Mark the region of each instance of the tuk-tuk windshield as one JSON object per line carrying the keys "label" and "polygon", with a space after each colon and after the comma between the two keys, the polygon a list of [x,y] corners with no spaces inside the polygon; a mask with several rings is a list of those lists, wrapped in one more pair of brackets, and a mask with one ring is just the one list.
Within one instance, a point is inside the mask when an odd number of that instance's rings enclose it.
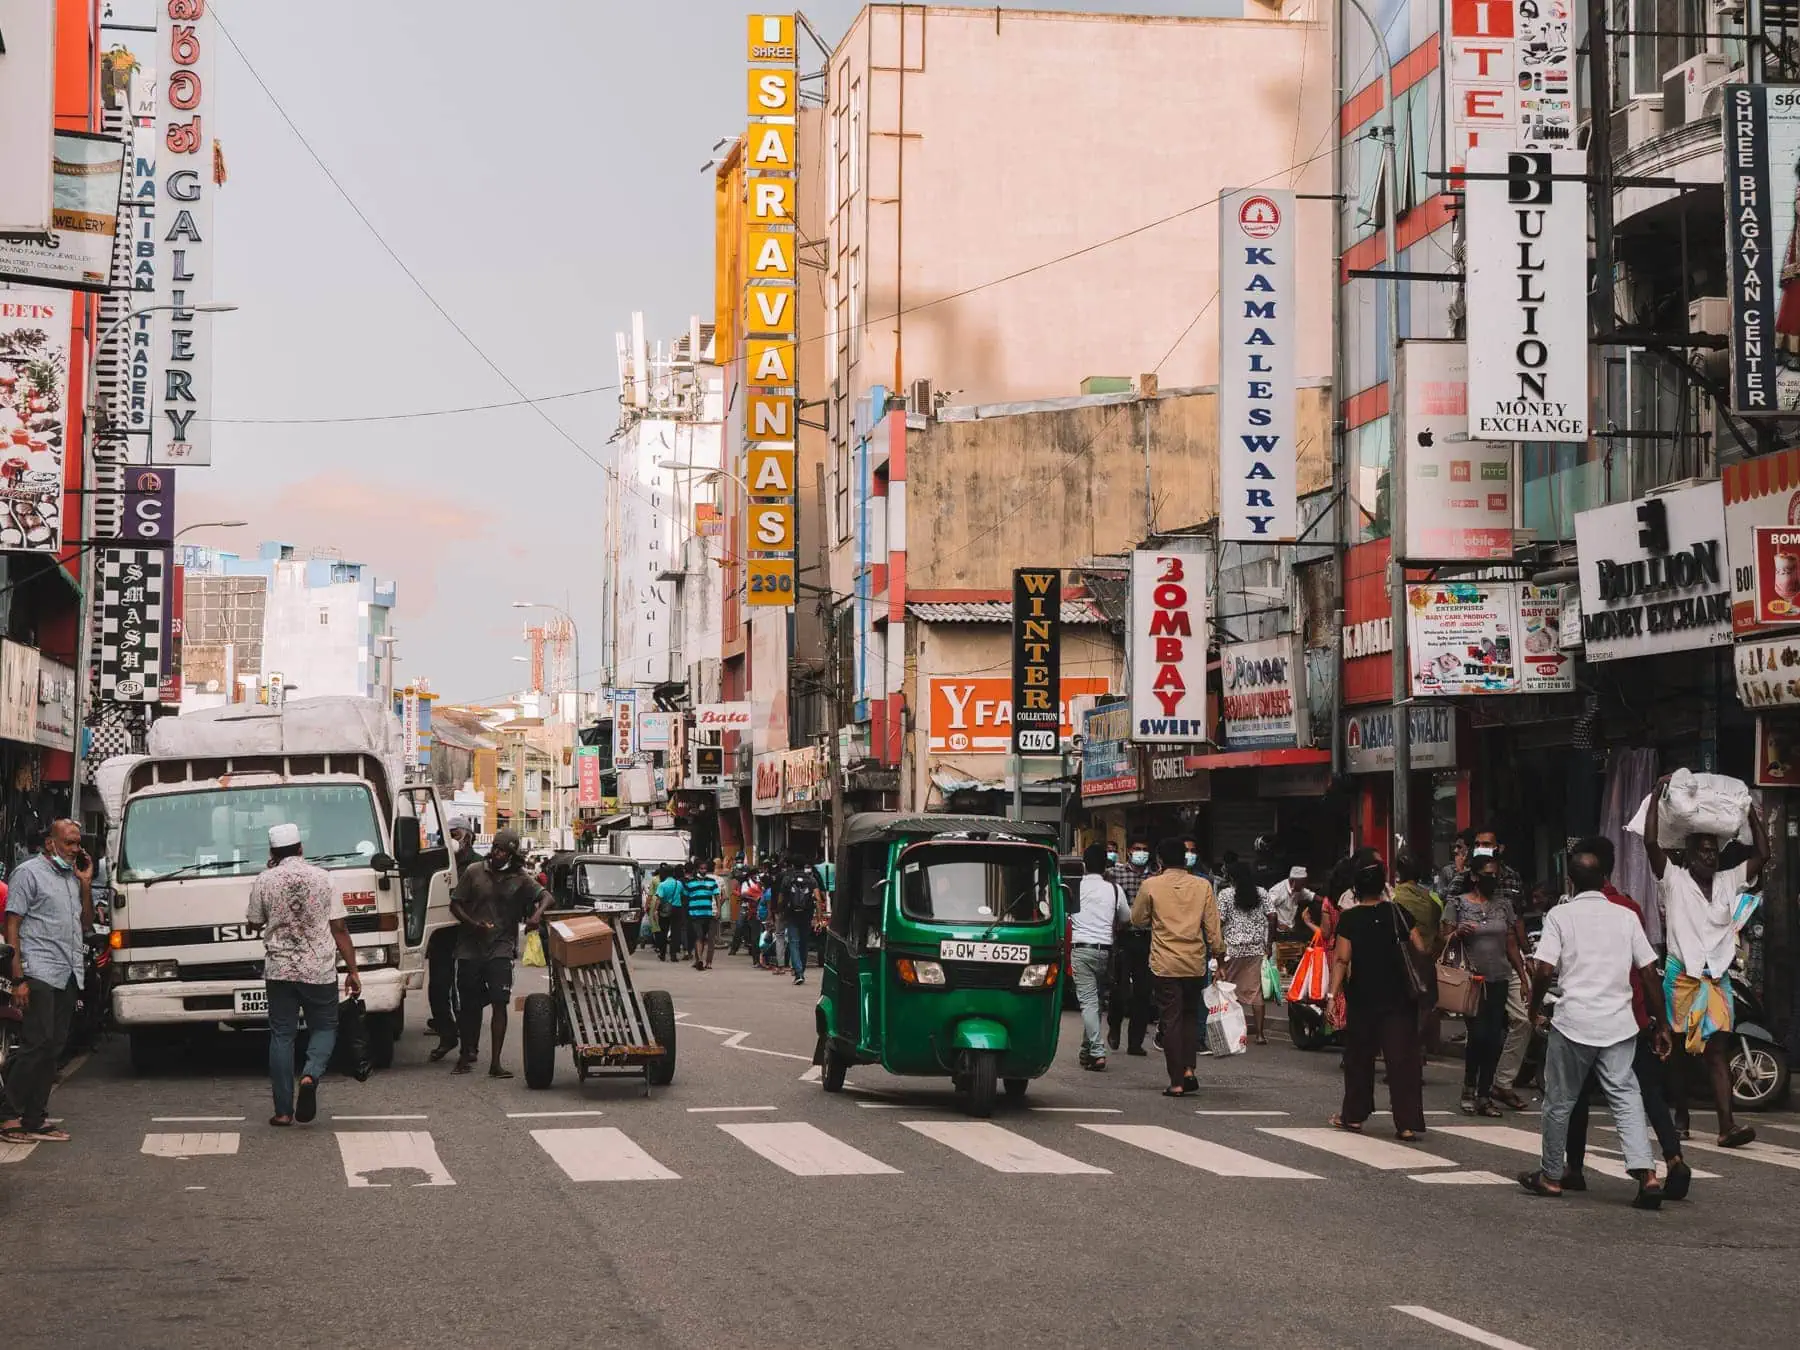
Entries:
{"label": "tuk-tuk windshield", "polygon": [[578,894],[588,899],[637,899],[636,870],[630,863],[619,863],[587,861],[578,865],[579,877]]}
{"label": "tuk-tuk windshield", "polygon": [[907,850],[901,857],[900,905],[906,917],[923,922],[973,924],[1042,924],[1051,918],[1051,855],[1045,850],[1025,845],[932,843]]}

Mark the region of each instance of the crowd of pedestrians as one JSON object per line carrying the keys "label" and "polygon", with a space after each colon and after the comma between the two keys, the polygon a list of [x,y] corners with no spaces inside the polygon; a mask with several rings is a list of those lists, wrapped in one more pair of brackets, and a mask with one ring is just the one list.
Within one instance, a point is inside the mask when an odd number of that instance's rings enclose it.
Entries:
{"label": "crowd of pedestrians", "polygon": [[740,864],[727,871],[721,863],[666,864],[659,867],[647,897],[642,933],[652,944],[659,960],[690,960],[698,970],[712,970],[720,931],[729,929],[728,958],[746,950],[755,966],[772,972],[789,971],[796,985],[804,985],[809,958],[823,951],[816,939],[829,911],[829,894],[818,865],[796,855],[784,855],[767,868]]}

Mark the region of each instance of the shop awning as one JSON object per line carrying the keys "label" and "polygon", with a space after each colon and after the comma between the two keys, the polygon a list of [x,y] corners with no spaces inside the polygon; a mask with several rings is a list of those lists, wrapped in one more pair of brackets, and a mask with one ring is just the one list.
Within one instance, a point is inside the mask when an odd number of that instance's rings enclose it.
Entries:
{"label": "shop awning", "polygon": [[1223,751],[1188,755],[1185,759],[1185,767],[1192,770],[1304,765],[1327,765],[1332,761],[1329,748],[1297,747],[1278,747],[1235,751]]}

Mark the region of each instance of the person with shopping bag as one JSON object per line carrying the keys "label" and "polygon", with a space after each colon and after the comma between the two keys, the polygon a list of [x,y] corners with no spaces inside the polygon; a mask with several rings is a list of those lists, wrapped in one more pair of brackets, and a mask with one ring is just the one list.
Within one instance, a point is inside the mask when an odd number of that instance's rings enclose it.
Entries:
{"label": "person with shopping bag", "polygon": [[1222,934],[1226,949],[1220,977],[1232,985],[1236,1000],[1242,1007],[1256,1044],[1266,1046],[1263,970],[1275,929],[1275,905],[1268,893],[1255,884],[1253,866],[1240,860],[1230,871],[1231,885],[1222,892],[1218,902],[1222,917]]}
{"label": "person with shopping bag", "polygon": [[[1517,937],[1518,923],[1512,902],[1501,892],[1501,867],[1496,853],[1478,846],[1472,859],[1471,890],[1446,901],[1441,930],[1447,939],[1446,956],[1452,946],[1458,949],[1472,972],[1482,978],[1481,1001],[1467,1024],[1464,1084],[1460,1102],[1463,1114],[1498,1117],[1504,1113],[1494,1104],[1495,1077],[1508,1035],[1508,1005],[1514,994],[1514,980],[1520,992],[1530,987]],[[1509,1093],[1505,1103],[1517,1107],[1524,1103]]]}
{"label": "person with shopping bag", "polygon": [[1423,958],[1424,944],[1407,912],[1384,896],[1387,878],[1379,861],[1361,865],[1351,880],[1356,905],[1339,917],[1332,953],[1328,1001],[1330,1022],[1344,1031],[1344,1089],[1341,1110],[1329,1118],[1330,1126],[1358,1133],[1374,1110],[1375,1061],[1378,1050],[1385,1061],[1393,1126],[1400,1141],[1411,1142],[1424,1133],[1422,1056],[1418,1031],[1417,1002],[1436,993],[1408,955],[1409,948]]}
{"label": "person with shopping bag", "polygon": [[1150,932],[1148,964],[1156,992],[1164,1054],[1171,1084],[1162,1095],[1179,1098],[1193,1095],[1199,1088],[1196,1073],[1201,1004],[1210,953],[1223,953],[1224,947],[1216,900],[1210,884],[1184,870],[1185,848],[1180,838],[1164,840],[1157,851],[1164,870],[1143,881],[1131,910],[1132,926]]}

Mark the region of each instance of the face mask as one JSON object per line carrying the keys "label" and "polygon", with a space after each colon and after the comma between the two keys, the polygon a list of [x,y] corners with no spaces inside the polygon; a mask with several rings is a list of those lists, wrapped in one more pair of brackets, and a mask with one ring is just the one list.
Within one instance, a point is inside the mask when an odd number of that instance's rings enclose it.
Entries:
{"label": "face mask", "polygon": [[1475,888],[1484,896],[1492,896],[1496,891],[1498,884],[1498,877],[1490,874],[1479,874],[1474,879]]}
{"label": "face mask", "polygon": [[1197,855],[1191,852],[1185,853],[1185,865],[1191,868],[1197,863]]}
{"label": "face mask", "polygon": [[59,870],[63,872],[72,872],[72,863],[60,855],[52,854],[51,859],[54,866]]}
{"label": "face mask", "polygon": [[1110,850],[1106,854],[1109,864],[1116,864],[1118,860],[1118,855],[1116,851]]}
{"label": "face mask", "polygon": [[1142,867],[1146,865],[1148,861],[1148,853],[1143,851],[1133,851],[1130,855],[1130,861],[1133,866]]}

